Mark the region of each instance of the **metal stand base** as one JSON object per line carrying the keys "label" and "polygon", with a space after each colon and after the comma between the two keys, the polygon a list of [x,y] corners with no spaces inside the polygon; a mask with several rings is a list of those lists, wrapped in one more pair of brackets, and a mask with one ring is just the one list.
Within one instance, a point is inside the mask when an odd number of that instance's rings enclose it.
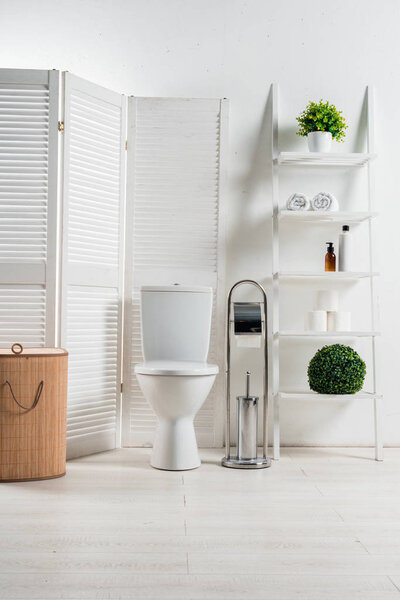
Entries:
{"label": "metal stand base", "polygon": [[258,457],[254,459],[240,459],[232,457],[224,457],[221,461],[221,465],[225,467],[231,468],[242,469],[258,469],[267,468],[271,466],[271,458]]}

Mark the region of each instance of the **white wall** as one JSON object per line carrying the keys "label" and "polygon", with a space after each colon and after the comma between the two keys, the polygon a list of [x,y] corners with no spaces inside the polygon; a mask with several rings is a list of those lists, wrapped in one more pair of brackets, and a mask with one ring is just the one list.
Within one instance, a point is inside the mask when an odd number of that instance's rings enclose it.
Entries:
{"label": "white wall", "polygon": [[[382,375],[386,404],[386,443],[400,444],[400,409],[397,398],[398,345],[400,336],[400,322],[397,311],[400,299],[398,231],[400,213],[398,176],[400,104],[400,38],[398,34],[400,7],[398,0],[333,0],[326,4],[312,0],[73,0],[3,0],[0,4],[0,47],[2,67],[64,69],[123,93],[148,96],[228,97],[231,102],[230,133],[230,181],[227,202],[229,251],[227,285],[243,277],[251,277],[268,284],[271,271],[270,242],[270,178],[268,160],[269,131],[265,111],[270,83],[277,80],[281,86],[286,145],[298,148],[305,142],[295,136],[295,117],[309,99],[327,98],[341,107],[350,118],[349,145],[353,145],[364,86],[372,82],[377,88],[379,162],[377,166],[377,190],[380,209],[382,292]],[[340,402],[324,406],[304,402],[282,407],[283,443],[367,443],[372,441],[370,411],[355,403]],[[351,191],[344,183],[319,182],[318,188],[303,179],[301,183],[312,194],[324,183],[347,199]]]}

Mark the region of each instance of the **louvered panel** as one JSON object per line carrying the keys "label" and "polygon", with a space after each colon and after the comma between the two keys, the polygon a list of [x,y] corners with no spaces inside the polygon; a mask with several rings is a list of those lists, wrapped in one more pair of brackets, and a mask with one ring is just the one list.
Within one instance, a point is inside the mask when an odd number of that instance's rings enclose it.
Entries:
{"label": "louvered panel", "polygon": [[118,343],[118,291],[114,289],[92,288],[85,286],[71,286],[68,291],[67,311],[68,327],[66,343],[70,353],[69,402],[67,429],[69,439],[91,433],[114,432],[116,425],[116,415],[117,411],[115,390],[117,385]]}
{"label": "louvered panel", "polygon": [[[131,228],[133,243],[128,248],[127,264],[130,271],[126,280],[131,287],[129,319],[127,319],[125,353],[125,389],[123,411],[123,445],[151,445],[156,418],[141,392],[134,374],[134,365],[142,361],[140,319],[139,289],[142,284],[167,284],[176,282],[213,286],[216,300],[219,263],[221,254],[219,245],[220,219],[221,143],[221,100],[145,99],[132,99],[129,116],[133,133],[128,148],[128,176],[134,203]],[[217,384],[195,420],[198,443],[204,446],[215,445],[219,436],[219,387]],[[210,344],[209,361],[220,363],[222,356],[215,350],[220,343],[220,314],[214,309]]]}
{"label": "louvered panel", "polygon": [[0,346],[6,347],[17,341],[28,347],[56,344],[55,330],[56,312],[56,257],[58,158],[58,128],[59,71],[0,69],[0,307]]}
{"label": "louvered panel", "polygon": [[46,301],[46,292],[44,286],[10,285],[0,285],[0,347],[9,347],[11,339],[13,342],[17,340],[25,347],[35,347],[45,345]]}
{"label": "louvered panel", "polygon": [[128,382],[129,387],[124,395],[124,400],[126,400],[123,405],[124,415],[124,429],[129,431],[129,440],[123,439],[124,445],[137,445],[150,446],[152,443],[152,436],[156,422],[156,418],[152,409],[148,403],[144,398],[135,375],[134,374],[134,368],[135,364],[142,362],[141,334],[140,315],[140,293],[134,290],[132,296],[131,316],[132,328],[129,339],[129,343],[131,347],[129,371],[130,376],[124,379]]}
{"label": "louvered panel", "polygon": [[134,269],[157,270],[161,268],[172,269],[201,270],[217,272],[217,242],[218,220],[220,101],[200,101],[160,100],[142,101],[138,98],[136,115],[134,212]]}
{"label": "louvered panel", "polygon": [[67,451],[69,458],[113,448],[119,443],[121,372],[121,312],[122,266],[123,252],[121,231],[123,227],[125,182],[124,177],[124,149],[126,136],[125,101],[122,96],[74,76],[66,74],[64,152],[65,162],[64,205],[63,284],[62,337],[70,352]]}
{"label": "louvered panel", "polygon": [[45,261],[47,252],[47,217],[48,183],[49,99],[48,85],[33,85],[0,83],[0,262],[25,262]]}
{"label": "louvered panel", "polygon": [[[218,417],[217,409],[218,409],[221,401],[220,392],[220,387],[217,382],[212,389],[203,406],[195,418],[195,427],[198,444],[205,447],[215,445],[215,429],[217,425]],[[219,325],[218,320],[220,316],[218,312],[217,299],[217,293],[214,289],[212,323],[210,335],[210,345],[208,357],[208,362],[219,365],[221,372],[219,378],[223,377],[223,356],[219,355],[221,348],[219,337]]]}
{"label": "louvered panel", "polygon": [[68,252],[70,261],[117,269],[119,264],[120,219],[121,135],[121,108],[100,100],[79,90],[72,90],[69,99],[70,104],[69,125],[70,130],[69,179],[69,245]]}

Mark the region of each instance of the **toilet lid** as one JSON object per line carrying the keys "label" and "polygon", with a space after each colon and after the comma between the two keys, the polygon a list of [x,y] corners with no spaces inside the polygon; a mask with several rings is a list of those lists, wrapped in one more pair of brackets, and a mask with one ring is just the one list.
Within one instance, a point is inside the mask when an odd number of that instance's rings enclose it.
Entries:
{"label": "toilet lid", "polygon": [[217,374],[219,370],[218,366],[216,365],[201,362],[179,361],[149,361],[135,366],[135,373],[139,374],[156,375],[182,376],[207,375]]}

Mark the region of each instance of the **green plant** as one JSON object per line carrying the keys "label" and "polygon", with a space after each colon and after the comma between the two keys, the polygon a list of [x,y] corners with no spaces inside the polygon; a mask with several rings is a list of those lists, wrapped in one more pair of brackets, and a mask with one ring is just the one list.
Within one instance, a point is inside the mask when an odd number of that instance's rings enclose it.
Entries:
{"label": "green plant", "polygon": [[357,352],[353,348],[339,344],[335,344],[319,349],[310,362],[308,368],[308,380],[311,389],[319,393],[330,394],[354,394],[362,389],[363,384],[366,373],[366,365]]}
{"label": "green plant", "polygon": [[326,132],[331,132],[332,138],[339,142],[343,141],[345,137],[345,131],[348,127],[345,119],[342,115],[342,111],[338,111],[335,106],[327,101],[325,102],[321,99],[318,103],[310,101],[305,110],[296,118],[299,125],[297,135],[306,136],[311,132],[319,131]]}

